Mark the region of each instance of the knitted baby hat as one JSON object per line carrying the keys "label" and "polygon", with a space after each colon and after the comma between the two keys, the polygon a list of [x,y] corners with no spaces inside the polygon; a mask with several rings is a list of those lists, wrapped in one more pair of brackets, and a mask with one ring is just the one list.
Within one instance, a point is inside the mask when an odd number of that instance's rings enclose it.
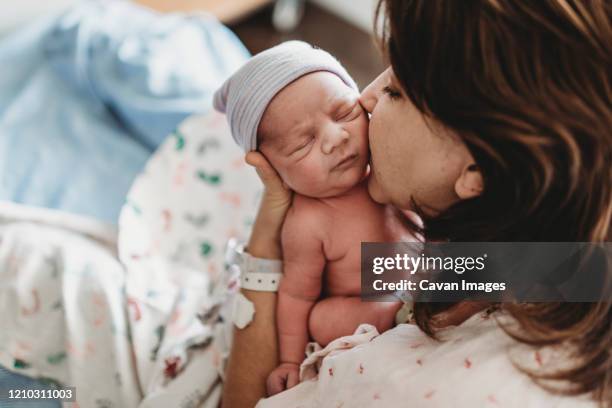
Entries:
{"label": "knitted baby hat", "polygon": [[358,91],[358,87],[342,65],[329,53],[304,42],[298,41],[288,41],[257,54],[228,79],[223,84],[214,94],[213,105],[216,110],[226,114],[234,140],[246,152],[257,149],[257,130],[262,117],[268,105],[276,94],[293,81],[306,74],[318,71],[327,71],[336,75],[348,86]]}

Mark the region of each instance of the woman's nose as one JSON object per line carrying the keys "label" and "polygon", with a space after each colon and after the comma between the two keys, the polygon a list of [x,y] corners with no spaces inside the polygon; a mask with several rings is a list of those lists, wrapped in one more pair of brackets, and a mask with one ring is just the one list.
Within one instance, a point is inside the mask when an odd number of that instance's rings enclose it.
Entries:
{"label": "woman's nose", "polygon": [[374,82],[370,83],[362,92],[359,98],[359,101],[361,105],[367,113],[371,114],[375,107],[377,102],[377,95],[374,89]]}
{"label": "woman's nose", "polygon": [[362,92],[359,99],[361,105],[368,113],[372,113],[378,101],[380,95],[380,91],[382,88],[382,84],[388,74],[389,69],[384,71],[365,88]]}

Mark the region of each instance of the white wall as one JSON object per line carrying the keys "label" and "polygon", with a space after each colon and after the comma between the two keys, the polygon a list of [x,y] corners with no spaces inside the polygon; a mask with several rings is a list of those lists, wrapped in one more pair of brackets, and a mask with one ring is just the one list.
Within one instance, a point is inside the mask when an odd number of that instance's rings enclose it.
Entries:
{"label": "white wall", "polygon": [[373,28],[373,23],[374,13],[377,2],[376,0],[311,0],[312,2],[341,17],[351,23],[368,32],[371,32]]}

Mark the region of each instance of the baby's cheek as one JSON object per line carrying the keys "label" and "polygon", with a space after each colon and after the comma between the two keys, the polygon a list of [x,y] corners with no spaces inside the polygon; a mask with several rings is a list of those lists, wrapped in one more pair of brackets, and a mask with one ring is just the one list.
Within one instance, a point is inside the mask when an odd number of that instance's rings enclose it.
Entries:
{"label": "baby's cheek", "polygon": [[359,121],[359,126],[363,141],[366,144],[368,144],[368,139],[369,121],[367,118],[366,114],[364,113],[361,117]]}
{"label": "baby's cheek", "polygon": [[291,179],[290,187],[293,183],[293,189],[304,194],[309,195],[315,193],[321,186],[323,174],[322,174],[320,165],[311,160],[303,160],[291,169],[290,179]]}
{"label": "baby's cheek", "polygon": [[352,137],[362,150],[367,149],[368,141],[368,121],[364,113],[358,118],[351,123],[349,131]]}

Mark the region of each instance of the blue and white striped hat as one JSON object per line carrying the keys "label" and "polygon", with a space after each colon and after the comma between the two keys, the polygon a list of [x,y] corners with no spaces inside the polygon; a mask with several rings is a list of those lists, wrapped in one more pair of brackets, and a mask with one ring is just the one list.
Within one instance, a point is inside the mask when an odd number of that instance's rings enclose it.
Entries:
{"label": "blue and white striped hat", "polygon": [[358,91],[358,87],[342,65],[329,53],[304,42],[298,41],[288,41],[264,51],[254,56],[224,83],[214,94],[213,105],[216,110],[226,114],[234,140],[246,152],[257,150],[257,133],[258,127],[265,110],[275,95],[286,86],[300,77],[309,73],[320,71],[328,71],[338,76],[348,86]]}

